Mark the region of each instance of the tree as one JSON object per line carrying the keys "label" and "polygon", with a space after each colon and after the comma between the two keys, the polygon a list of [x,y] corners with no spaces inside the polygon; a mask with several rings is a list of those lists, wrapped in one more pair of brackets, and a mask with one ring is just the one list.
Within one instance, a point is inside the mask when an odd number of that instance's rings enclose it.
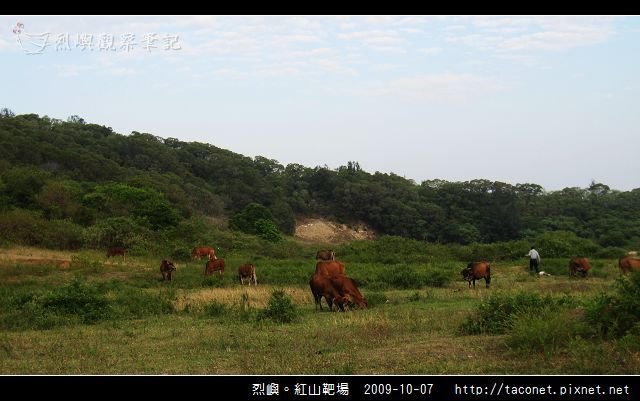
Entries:
{"label": "tree", "polygon": [[2,108],[0,111],[0,118],[7,118],[14,117],[15,115],[15,113],[11,110],[7,108]]}
{"label": "tree", "polygon": [[77,115],[72,115],[67,118],[67,122],[72,123],[80,124],[84,124],[86,123],[85,120]]}
{"label": "tree", "polygon": [[260,204],[254,203],[250,203],[243,209],[232,217],[229,222],[229,227],[232,229],[244,232],[249,234],[265,236],[268,238],[275,238],[275,234],[280,235],[279,231],[272,215],[268,208]]}

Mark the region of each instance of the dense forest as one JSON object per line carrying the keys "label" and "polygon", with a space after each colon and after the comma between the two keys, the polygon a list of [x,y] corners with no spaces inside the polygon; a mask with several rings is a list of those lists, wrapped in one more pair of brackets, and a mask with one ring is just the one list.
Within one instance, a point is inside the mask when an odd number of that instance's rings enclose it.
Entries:
{"label": "dense forest", "polygon": [[602,247],[638,248],[640,244],[640,188],[625,192],[610,189],[606,184],[593,182],[588,188],[568,188],[558,191],[547,191],[539,185],[531,183],[512,184],[479,179],[465,182],[430,180],[418,183],[394,174],[370,173],[362,170],[355,160],[334,170],[324,166],[309,167],[298,164],[282,165],[276,160],[260,156],[251,158],[205,143],[187,142],[134,131],[129,135],[118,134],[109,127],[88,123],[76,115],[64,121],[34,114],[16,115],[8,109],[0,111],[0,238],[1,242],[35,244],[64,248],[97,247],[123,240],[119,233],[127,232],[130,239],[177,228],[182,223],[207,216],[232,228],[278,240],[280,233],[293,234],[297,216],[320,216],[348,224],[365,222],[379,233],[444,244],[488,243],[531,238],[549,231],[571,232]]}

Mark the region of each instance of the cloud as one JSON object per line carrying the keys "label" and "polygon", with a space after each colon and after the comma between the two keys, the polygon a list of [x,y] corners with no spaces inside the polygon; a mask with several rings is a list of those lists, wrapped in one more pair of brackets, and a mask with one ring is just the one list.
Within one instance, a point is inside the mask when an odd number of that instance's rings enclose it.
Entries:
{"label": "cloud", "polygon": [[542,50],[559,51],[568,50],[577,47],[586,46],[601,43],[607,40],[613,33],[611,29],[599,27],[571,27],[573,28],[557,31],[547,31],[521,35],[514,38],[507,39],[500,45],[499,50],[504,51],[531,51]]}
{"label": "cloud", "polygon": [[475,32],[462,35],[448,34],[445,39],[451,43],[457,43],[483,51],[490,51],[498,53],[548,51],[565,51],[573,48],[598,44],[606,41],[614,35],[613,23],[614,19],[607,17],[563,17],[472,17],[467,21],[475,28]]}
{"label": "cloud", "polygon": [[382,84],[375,85],[365,90],[362,94],[368,96],[388,96],[399,97],[412,100],[431,102],[460,102],[483,94],[495,92],[507,89],[508,85],[499,82],[493,78],[478,76],[471,74],[441,73],[439,74],[428,74],[396,79]]}
{"label": "cloud", "polygon": [[92,71],[96,70],[96,66],[94,65],[65,64],[61,65],[57,64],[53,66],[57,72],[58,76],[66,78],[70,77],[74,77],[78,76],[87,71]]}
{"label": "cloud", "polygon": [[417,51],[417,52],[422,54],[433,55],[438,54],[442,52],[442,48],[438,47],[430,47],[426,48],[419,48]]}
{"label": "cloud", "polygon": [[355,31],[337,34],[338,39],[349,41],[355,41],[371,49],[386,52],[405,52],[405,46],[409,41],[396,30],[368,30],[366,31]]}

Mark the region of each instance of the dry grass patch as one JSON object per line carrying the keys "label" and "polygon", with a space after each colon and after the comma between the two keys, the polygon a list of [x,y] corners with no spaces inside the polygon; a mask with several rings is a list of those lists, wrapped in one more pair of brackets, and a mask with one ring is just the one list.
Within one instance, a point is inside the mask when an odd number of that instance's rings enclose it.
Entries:
{"label": "dry grass patch", "polygon": [[[249,287],[217,288],[211,288],[180,291],[174,304],[177,311],[182,311],[188,308],[190,310],[201,310],[206,305],[215,302],[228,306],[232,306],[240,303],[246,293],[248,307],[260,308],[264,308],[269,300],[273,291],[282,287],[278,287],[267,285],[260,285]],[[313,306],[314,302],[310,290],[298,287],[286,287],[284,290],[291,298],[296,305],[306,305]]]}

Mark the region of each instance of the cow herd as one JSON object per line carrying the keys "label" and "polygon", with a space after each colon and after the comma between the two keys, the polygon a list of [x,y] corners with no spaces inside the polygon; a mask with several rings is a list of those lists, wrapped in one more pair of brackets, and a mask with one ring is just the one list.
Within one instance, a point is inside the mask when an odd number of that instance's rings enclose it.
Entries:
{"label": "cow herd", "polygon": [[[308,282],[315,302],[316,310],[322,310],[322,299],[324,297],[330,311],[336,305],[336,310],[343,311],[348,307],[368,308],[368,303],[358,289],[356,281],[352,278],[345,275],[345,266],[343,262],[336,260],[334,250],[321,250],[316,253],[316,270]],[[491,266],[489,262],[483,260],[469,263],[461,272],[464,280],[468,281],[469,288],[475,288],[475,280],[484,279],[487,289],[491,285]],[[192,259],[197,260],[206,255],[207,259],[204,271],[204,277],[217,272],[221,277],[224,273],[225,265],[224,259],[217,258],[214,247],[194,247],[191,253]],[[569,262],[569,275],[586,277],[591,267],[589,260],[583,257],[572,257]],[[238,268],[238,277],[240,284],[257,285],[256,266],[247,262]],[[625,275],[633,271],[640,271],[640,261],[633,252],[619,258],[618,263],[621,273]],[[172,281],[172,274],[177,268],[172,261],[164,259],[159,266],[163,281]],[[109,247],[107,251],[107,257],[119,255],[125,257],[126,249],[122,247]]]}
{"label": "cow herd", "polygon": [[[469,263],[466,268],[462,269],[461,273],[463,277],[469,284],[470,289],[473,283],[473,288],[475,288],[475,281],[484,278],[487,288],[489,288],[491,280],[490,263],[486,261],[478,261]],[[580,275],[586,277],[591,266],[588,258],[580,257],[572,257],[569,262],[569,276],[575,276]],[[632,271],[640,271],[640,259],[637,259],[635,253],[630,253],[619,258],[618,263],[621,273],[625,275]]]}
{"label": "cow herd", "polygon": [[[621,274],[626,275],[633,271],[640,271],[640,259],[636,258],[636,252],[629,252],[628,254],[623,256],[618,259],[618,264]],[[570,276],[574,276],[578,274],[582,275],[582,277],[586,277],[588,272],[591,268],[588,258],[574,257],[569,261],[569,272]]]}
{"label": "cow herd", "polygon": [[[194,247],[191,253],[192,260],[199,260],[203,256],[207,256],[207,261],[204,270],[204,276],[208,276],[217,273],[221,276],[223,276],[225,267],[225,263],[224,259],[219,259],[215,254],[215,249],[212,247]],[[244,285],[246,280],[248,285],[257,285],[257,279],[255,267],[253,264],[244,264],[238,268],[238,275],[241,285]],[[160,271],[163,277],[163,281],[172,281],[172,272],[176,270],[175,263],[165,259],[161,262]]]}

